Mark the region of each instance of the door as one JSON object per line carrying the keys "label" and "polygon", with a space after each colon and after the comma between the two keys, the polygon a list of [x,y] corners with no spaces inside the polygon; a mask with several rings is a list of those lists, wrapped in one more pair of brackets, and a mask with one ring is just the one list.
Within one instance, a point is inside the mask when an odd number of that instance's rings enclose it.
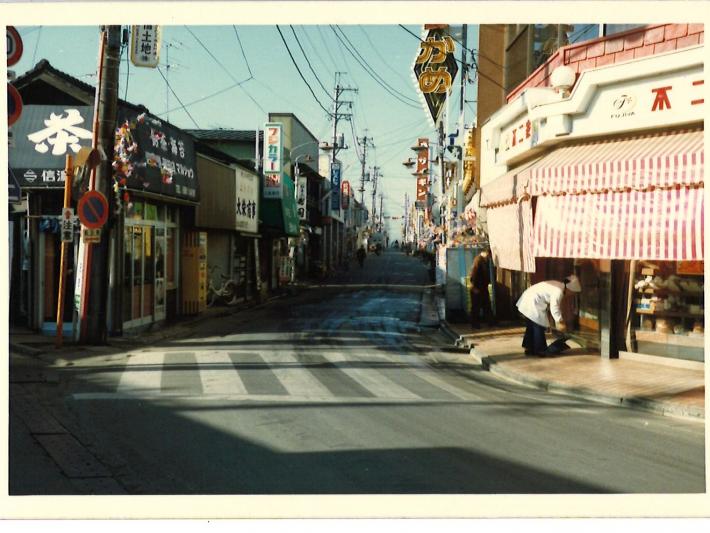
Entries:
{"label": "door", "polygon": [[166,231],[164,227],[155,227],[154,254],[155,259],[154,264],[154,320],[161,320],[165,319],[166,301],[166,278],[167,252]]}

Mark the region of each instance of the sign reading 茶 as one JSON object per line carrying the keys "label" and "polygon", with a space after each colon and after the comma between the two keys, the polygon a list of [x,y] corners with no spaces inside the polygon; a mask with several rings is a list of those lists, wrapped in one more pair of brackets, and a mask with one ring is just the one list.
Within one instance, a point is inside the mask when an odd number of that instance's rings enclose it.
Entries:
{"label": "sign reading \u8336", "polygon": [[458,71],[458,67],[455,58],[455,43],[449,32],[449,25],[424,25],[424,32],[413,68],[419,90],[423,97],[428,112],[432,119],[433,125],[437,125],[439,121],[454,80]]}

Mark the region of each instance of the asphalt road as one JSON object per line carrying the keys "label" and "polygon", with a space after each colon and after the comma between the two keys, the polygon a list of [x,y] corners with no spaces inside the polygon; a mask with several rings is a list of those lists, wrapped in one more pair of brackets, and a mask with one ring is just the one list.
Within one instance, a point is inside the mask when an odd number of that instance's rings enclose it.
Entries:
{"label": "asphalt road", "polygon": [[394,251],[368,258],[362,271],[356,264],[337,278],[340,285],[312,288],[295,297],[275,301],[268,306],[203,324],[191,337],[119,354],[84,358],[62,372],[66,404],[84,428],[91,428],[94,450],[108,465],[127,492],[135,494],[377,494],[470,493],[476,494],[639,493],[704,493],[704,424],[530,390],[498,379],[465,361],[466,355],[451,351],[437,330],[419,324],[424,285],[429,276],[422,262]]}

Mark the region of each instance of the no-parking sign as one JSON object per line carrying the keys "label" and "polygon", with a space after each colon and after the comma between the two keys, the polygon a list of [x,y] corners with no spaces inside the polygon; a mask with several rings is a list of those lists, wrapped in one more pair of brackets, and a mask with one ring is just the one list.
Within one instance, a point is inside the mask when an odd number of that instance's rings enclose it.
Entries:
{"label": "no-parking sign", "polygon": [[101,228],[105,223],[108,217],[108,204],[104,195],[99,192],[94,190],[90,190],[85,193],[78,203],[77,209],[79,218],[81,222],[86,228],[93,229]]}
{"label": "no-parking sign", "polygon": [[23,49],[23,44],[20,35],[14,27],[8,26],[6,31],[7,53],[7,67],[11,66],[17,63],[22,55]]}
{"label": "no-parking sign", "polygon": [[23,104],[21,96],[15,87],[8,83],[7,86],[7,99],[8,121],[8,126],[12,126],[19,118],[22,112]]}

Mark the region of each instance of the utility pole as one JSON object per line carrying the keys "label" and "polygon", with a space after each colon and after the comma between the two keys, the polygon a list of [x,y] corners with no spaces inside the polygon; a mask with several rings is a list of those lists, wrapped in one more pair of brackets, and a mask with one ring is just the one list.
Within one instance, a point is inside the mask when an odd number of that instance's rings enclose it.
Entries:
{"label": "utility pole", "polygon": [[384,229],[383,207],[383,195],[381,192],[379,195],[380,200],[379,221],[379,227],[380,231],[383,231]]}
{"label": "utility pole", "polygon": [[[340,113],[340,107],[347,104],[350,109],[353,101],[341,101],[340,98],[343,93],[347,91],[357,92],[357,88],[343,87],[340,84],[340,76],[345,72],[335,72],[335,83],[333,103],[333,111],[332,115],[333,121],[333,142],[331,158],[331,179],[332,181],[332,169],[336,162],[337,153],[342,149],[346,148],[343,136],[343,142],[339,143],[337,127],[340,119],[350,119],[352,113]],[[335,223],[336,234],[335,239],[336,259],[340,256],[340,252],[341,248],[339,234],[340,230]],[[331,194],[340,194],[340,184],[336,184],[337,190],[332,189],[333,185],[331,180]],[[331,243],[333,242],[332,233],[331,234]],[[331,232],[334,225],[331,224]]]}
{"label": "utility pole", "polygon": [[361,179],[359,193],[360,191],[360,202],[364,205],[365,182],[366,180],[366,162],[367,152],[368,146],[374,149],[374,145],[372,137],[368,138],[366,134],[361,138],[357,138],[358,145],[363,146],[363,152],[361,162],[362,169],[361,172]]}
{"label": "utility pole", "polygon": [[379,175],[379,171],[380,167],[374,165],[372,175],[372,211],[373,229],[376,225],[377,213],[376,199],[377,189],[377,184]]}
{"label": "utility pole", "polygon": [[[97,149],[107,157],[97,165],[93,188],[109,199],[112,194],[112,167],[118,100],[118,85],[121,39],[121,26],[101,26],[101,33],[106,32],[101,69],[100,83],[96,90],[98,94],[98,102],[96,123],[98,127]],[[102,230],[101,242],[92,246],[89,277],[91,290],[83,297],[88,297],[86,319],[86,323],[81,326],[81,338],[91,344],[105,343],[107,334],[107,322],[106,317],[109,288],[109,235],[113,231],[116,238],[116,216],[111,213],[107,224]],[[121,286],[121,279],[116,286]],[[118,316],[113,320],[121,320]]]}

